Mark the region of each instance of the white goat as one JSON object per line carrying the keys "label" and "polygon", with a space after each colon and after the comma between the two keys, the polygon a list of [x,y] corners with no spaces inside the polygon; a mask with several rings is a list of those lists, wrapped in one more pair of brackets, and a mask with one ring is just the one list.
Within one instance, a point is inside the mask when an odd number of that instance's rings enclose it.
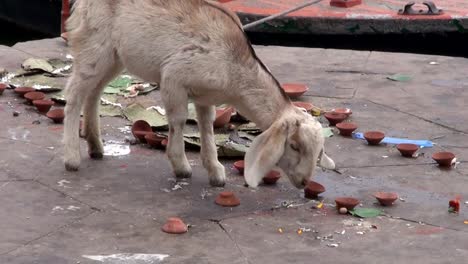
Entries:
{"label": "white goat", "polygon": [[324,144],[320,123],[313,117],[293,106],[277,81],[257,57],[244,32],[237,16],[215,2],[204,0],[98,0],[76,0],[74,11],[68,22],[69,38],[72,54],[75,59],[73,73],[67,84],[66,97],[64,142],[65,146],[64,161],[67,170],[77,170],[80,164],[79,137],[78,133],[80,113],[84,106],[84,123],[83,134],[87,141],[89,157],[98,159],[103,157],[103,147],[100,134],[98,111],[100,96],[105,85],[125,68],[131,73],[147,81],[160,83],[162,97],[169,122],[169,142],[167,153],[176,177],[190,177],[192,172],[184,152],[183,129],[188,115],[187,106],[189,97],[195,101],[201,136],[201,156],[212,186],[222,186],[226,183],[224,166],[218,161],[213,129],[216,104],[231,104],[244,116],[256,123],[264,132],[254,140],[245,158],[245,180],[249,186],[256,187],[264,175],[275,166],[279,166],[297,188],[301,188],[312,175],[317,163],[324,168],[334,169],[334,162],[323,152]]}

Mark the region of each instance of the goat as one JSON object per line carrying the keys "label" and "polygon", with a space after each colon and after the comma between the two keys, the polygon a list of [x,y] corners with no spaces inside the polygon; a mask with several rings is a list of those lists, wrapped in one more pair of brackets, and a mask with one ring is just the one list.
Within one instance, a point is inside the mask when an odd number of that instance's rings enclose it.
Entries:
{"label": "goat", "polygon": [[98,111],[100,96],[105,85],[125,69],[131,73],[147,81],[160,83],[160,91],[169,124],[169,143],[167,147],[167,154],[176,177],[190,177],[192,172],[184,151],[183,130],[188,114],[187,106],[189,97],[195,102],[201,139],[201,159],[212,186],[225,186],[225,168],[218,160],[214,138],[213,123],[215,116],[215,104],[231,104],[244,116],[259,126],[264,132],[254,140],[245,157],[245,182],[252,187],[257,187],[263,176],[275,166],[280,167],[296,188],[303,188],[306,181],[311,177],[318,161],[320,167],[334,169],[334,163],[324,152],[324,140],[319,122],[313,117],[294,106],[268,68],[259,60],[243,30],[241,22],[235,14],[214,2],[206,0],[142,0],[134,1],[112,0],[76,0],[72,14],[67,23],[71,52],[74,57],[74,67],[66,88],[65,126],[64,135],[64,163],[67,170],[78,170],[80,163],[79,137],[78,133],[80,113],[83,107],[84,125],[82,133],[87,142],[89,157],[96,159],[103,158],[103,147],[100,133]]}

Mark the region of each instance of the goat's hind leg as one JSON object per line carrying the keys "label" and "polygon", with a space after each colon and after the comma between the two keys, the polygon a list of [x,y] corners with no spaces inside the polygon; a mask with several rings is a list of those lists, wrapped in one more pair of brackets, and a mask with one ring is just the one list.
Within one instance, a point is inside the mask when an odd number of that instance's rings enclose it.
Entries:
{"label": "goat's hind leg", "polygon": [[221,187],[225,185],[225,170],[223,165],[218,161],[217,152],[214,135],[213,124],[215,117],[215,106],[204,106],[196,105],[196,108],[198,120],[198,126],[200,131],[201,137],[201,156],[203,165],[208,173],[210,185],[215,186]]}

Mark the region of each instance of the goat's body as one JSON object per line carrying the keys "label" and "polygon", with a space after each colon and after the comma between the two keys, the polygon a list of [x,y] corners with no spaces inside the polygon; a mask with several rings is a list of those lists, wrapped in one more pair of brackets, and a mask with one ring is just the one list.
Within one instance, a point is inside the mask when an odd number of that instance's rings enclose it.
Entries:
{"label": "goat's body", "polygon": [[245,116],[258,124],[264,131],[282,116],[288,113],[294,115],[298,110],[294,108],[281,90],[277,82],[257,58],[243,32],[238,18],[229,11],[212,2],[201,0],[141,0],[137,1],[111,0],[78,0],[73,14],[69,21],[69,38],[75,60],[73,75],[69,81],[66,92],[65,160],[67,168],[73,170],[78,168],[80,160],[78,139],[76,134],[80,109],[84,106],[84,134],[88,142],[90,157],[102,158],[102,149],[97,112],[100,95],[104,86],[125,68],[131,73],[149,82],[157,82],[161,84],[161,94],[166,108],[170,126],[168,154],[176,175],[184,177],[192,174],[183,150],[182,130],[187,116],[187,101],[189,97],[195,101],[201,134],[203,163],[209,172],[210,182],[214,185],[224,185],[224,168],[217,160],[213,136],[214,105],[225,103],[233,105]]}

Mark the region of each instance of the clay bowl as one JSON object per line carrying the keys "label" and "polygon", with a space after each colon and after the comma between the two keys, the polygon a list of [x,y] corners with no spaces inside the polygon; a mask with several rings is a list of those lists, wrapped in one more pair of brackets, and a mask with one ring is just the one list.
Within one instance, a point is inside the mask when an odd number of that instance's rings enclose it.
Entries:
{"label": "clay bowl", "polygon": [[55,104],[54,101],[50,100],[34,100],[33,103],[34,107],[35,105],[37,109],[40,113],[47,113],[54,104]]}
{"label": "clay bowl", "polygon": [[161,227],[162,231],[167,233],[174,234],[179,234],[186,233],[188,230],[188,228],[186,224],[179,218],[175,217],[172,217],[167,220],[167,222]]}
{"label": "clay bowl", "polygon": [[397,149],[398,149],[402,156],[407,157],[413,157],[414,153],[419,149],[419,146],[414,144],[409,144],[403,143],[397,145]]}
{"label": "clay bowl", "polygon": [[215,200],[215,203],[222,206],[227,207],[234,207],[240,205],[240,200],[236,197],[234,193],[229,191],[224,191],[220,193]]}
{"label": "clay bowl", "polygon": [[263,180],[264,184],[268,185],[272,185],[277,183],[276,182],[281,178],[281,176],[280,172],[273,170],[271,171],[263,177]]}
{"label": "clay bowl", "polygon": [[48,118],[52,119],[54,123],[63,123],[64,117],[65,117],[64,110],[62,109],[54,109],[49,111],[48,111],[46,115]]}
{"label": "clay bowl", "polygon": [[233,109],[230,107],[223,109],[217,109],[216,112],[216,116],[215,120],[213,124],[214,128],[221,128],[223,127],[230,122],[231,117]]}
{"label": "clay bowl", "polygon": [[353,132],[357,129],[357,125],[353,123],[337,123],[336,126],[340,132],[340,135],[348,137],[352,135]]}
{"label": "clay bowl", "polygon": [[325,118],[329,121],[330,126],[334,126],[338,123],[340,123],[346,119],[347,117],[347,115],[333,112],[329,112],[324,114]]}
{"label": "clay bowl", "polygon": [[15,93],[17,93],[19,96],[24,97],[25,94],[30,92],[34,92],[35,90],[34,88],[30,87],[18,87],[14,89]]}
{"label": "clay bowl", "polygon": [[240,174],[243,174],[244,172],[245,163],[244,160],[240,160],[235,162],[234,162],[233,166],[237,169]]}
{"label": "clay bowl", "polygon": [[145,137],[148,135],[150,135],[154,133],[153,131],[135,131],[133,134],[137,140],[141,143],[149,143],[147,142]]}
{"label": "clay bowl", "polygon": [[384,139],[385,135],[383,132],[377,131],[369,131],[365,133],[364,132],[364,137],[367,141],[369,145],[376,145],[380,144],[380,142]]}
{"label": "clay bowl", "polygon": [[143,132],[145,133],[144,138],[147,143],[152,147],[153,147],[157,148],[162,147],[162,141],[166,138],[163,136],[159,135],[155,133],[151,133]]}
{"label": "clay bowl", "polygon": [[398,198],[398,197],[397,193],[389,192],[377,192],[373,194],[375,195],[374,196],[382,206],[391,206]]}
{"label": "clay bowl", "polygon": [[25,96],[23,97],[27,99],[29,103],[31,103],[36,100],[43,100],[45,98],[45,94],[41,92],[29,92],[24,95]]}
{"label": "clay bowl", "polygon": [[161,141],[161,146],[164,148],[166,148],[168,144],[169,140],[168,142],[168,139],[165,139]]}
{"label": "clay bowl", "polygon": [[337,109],[333,109],[332,112],[340,114],[345,114],[348,118],[352,113],[351,109],[347,108],[335,108]]}
{"label": "clay bowl", "polygon": [[437,152],[432,155],[432,158],[442,167],[450,167],[452,164],[453,159],[454,161],[455,156],[456,155],[450,152]]}
{"label": "clay bowl", "polygon": [[309,181],[306,186],[304,190],[304,195],[306,198],[313,199],[317,198],[319,194],[325,192],[325,187],[322,185],[314,181]]}
{"label": "clay bowl", "polygon": [[286,83],[282,85],[282,87],[283,89],[288,96],[292,98],[298,97],[302,95],[310,89],[306,86],[307,85],[296,83]]}
{"label": "clay bowl", "polygon": [[312,111],[313,107],[313,104],[307,102],[303,102],[297,101],[292,103],[294,104],[292,105],[295,105],[297,107],[303,108],[308,112]]}
{"label": "clay bowl", "polygon": [[3,94],[4,90],[5,91],[8,86],[6,84],[0,83],[0,95]]}
{"label": "clay bowl", "polygon": [[143,120],[138,120],[133,123],[132,128],[131,130],[134,137],[140,141],[140,142],[145,143],[146,141],[144,137],[150,132],[152,133],[152,129],[149,123]]}
{"label": "clay bowl", "polygon": [[339,211],[339,209],[344,207],[345,208],[349,211],[353,209],[359,204],[359,200],[356,199],[351,197],[340,197],[335,199],[336,207]]}

